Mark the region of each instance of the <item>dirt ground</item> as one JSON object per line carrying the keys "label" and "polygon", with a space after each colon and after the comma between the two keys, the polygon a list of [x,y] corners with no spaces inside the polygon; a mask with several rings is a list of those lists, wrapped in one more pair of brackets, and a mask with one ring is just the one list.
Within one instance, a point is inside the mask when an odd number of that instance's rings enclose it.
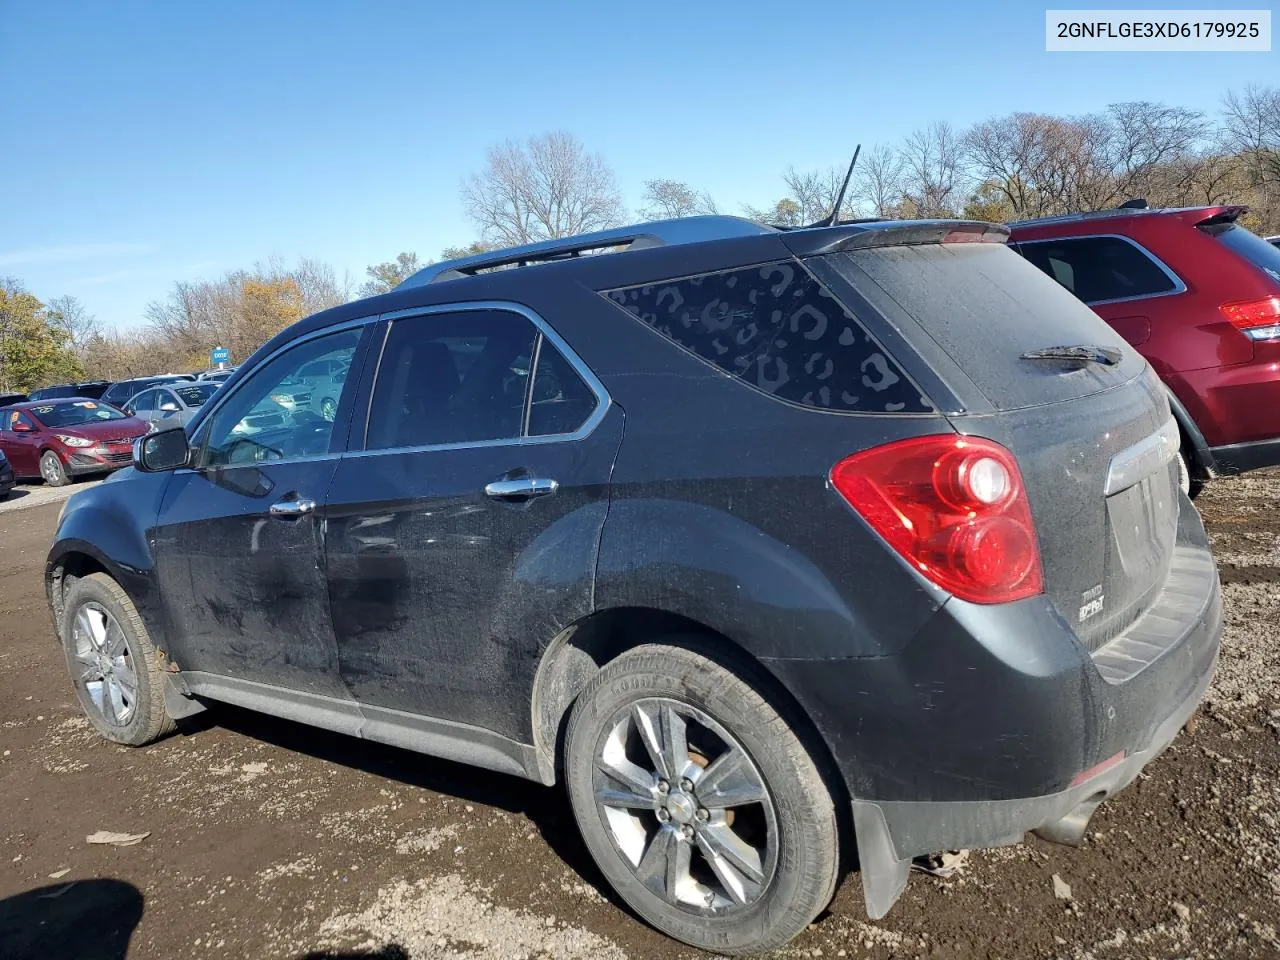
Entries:
{"label": "dirt ground", "polygon": [[[0,958],[338,958],[673,958],[698,956],[644,927],[604,893],[560,791],[230,709],[212,710],[161,743],[139,750],[110,745],[92,735],[80,715],[47,616],[40,572],[59,506],[53,502],[0,514]],[[780,955],[789,957],[1090,958],[1280,957],[1280,473],[1215,483],[1199,501],[1214,536],[1226,595],[1227,627],[1219,672],[1201,714],[1139,781],[1101,808],[1085,846],[1074,850],[1030,839],[1019,846],[974,854],[950,880],[915,874],[898,906],[881,922],[866,921],[857,874],[847,878],[829,912]],[[149,835],[131,847],[89,845],[85,838],[99,829]],[[1055,897],[1055,875],[1070,888],[1069,899]]]}

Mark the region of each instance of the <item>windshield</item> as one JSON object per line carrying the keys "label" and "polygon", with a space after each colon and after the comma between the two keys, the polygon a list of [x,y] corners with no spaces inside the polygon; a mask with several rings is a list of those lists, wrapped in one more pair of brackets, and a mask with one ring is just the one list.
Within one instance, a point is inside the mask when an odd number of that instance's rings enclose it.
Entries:
{"label": "windshield", "polygon": [[92,423],[125,419],[126,415],[115,408],[96,401],[80,400],[63,403],[42,405],[30,408],[30,412],[48,428],[68,427]]}
{"label": "windshield", "polygon": [[1272,280],[1280,284],[1280,249],[1257,236],[1247,229],[1236,224],[1229,224],[1207,228],[1207,232],[1217,236],[1220,241],[1234,252],[1248,260],[1269,275]]}
{"label": "windshield", "polygon": [[190,386],[174,387],[170,388],[179,398],[186,407],[199,407],[216,392],[216,385],[210,384],[199,384]]}

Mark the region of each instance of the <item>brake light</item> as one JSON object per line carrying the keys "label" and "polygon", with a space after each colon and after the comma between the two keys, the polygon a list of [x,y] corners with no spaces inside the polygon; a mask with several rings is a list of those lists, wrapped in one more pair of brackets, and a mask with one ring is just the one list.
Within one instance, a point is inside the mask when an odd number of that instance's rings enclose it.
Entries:
{"label": "brake light", "polygon": [[1273,296],[1256,300],[1227,303],[1220,306],[1220,311],[1230,323],[1251,339],[1256,341],[1280,338],[1280,297]]}
{"label": "brake light", "polygon": [[887,543],[932,582],[964,600],[987,604],[1009,602],[1043,592],[1042,568],[1033,520],[1017,462],[1007,448],[987,439],[950,435],[925,436],[891,443],[850,456],[834,466],[829,477],[834,488]]}

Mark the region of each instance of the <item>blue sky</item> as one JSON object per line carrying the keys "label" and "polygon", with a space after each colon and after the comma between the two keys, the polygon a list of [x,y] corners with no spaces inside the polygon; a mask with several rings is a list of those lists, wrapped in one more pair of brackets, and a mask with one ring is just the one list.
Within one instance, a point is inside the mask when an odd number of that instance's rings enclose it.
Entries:
{"label": "blue sky", "polygon": [[781,196],[784,169],[846,163],[853,144],[892,141],[937,118],[961,125],[1016,110],[1078,114],[1121,100],[1157,100],[1213,111],[1227,88],[1280,81],[1280,53],[1044,53],[1044,5],[1029,3],[690,2],[566,3],[493,0],[467,4],[320,2],[114,3],[0,0],[0,113],[6,149],[0,152],[0,275],[16,276],[41,298],[74,293],[101,321],[125,327],[140,322],[147,301],[164,297],[175,281],[211,277],[274,255],[323,259],[360,280],[365,266],[410,248],[426,258],[475,238],[457,195],[462,178],[482,165],[489,144],[555,129],[570,130],[609,161],[633,210],[646,177],[672,177],[710,191],[721,203],[766,205]]}

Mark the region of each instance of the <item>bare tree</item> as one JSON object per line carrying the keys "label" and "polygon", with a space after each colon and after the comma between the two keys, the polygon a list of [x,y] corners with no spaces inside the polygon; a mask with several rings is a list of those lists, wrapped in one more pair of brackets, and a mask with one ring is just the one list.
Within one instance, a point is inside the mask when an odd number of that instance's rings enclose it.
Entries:
{"label": "bare tree", "polygon": [[460,192],[467,214],[480,231],[483,239],[498,245],[517,245],[578,234],[621,224],[625,210],[611,169],[598,154],[589,153],[577,138],[566,132],[554,132],[529,138],[524,144],[509,140],[489,150],[485,168],[465,181]]}
{"label": "bare tree", "polygon": [[903,195],[903,161],[898,151],[887,145],[876,145],[860,154],[851,188],[856,198],[866,204],[873,216],[882,217],[895,217],[900,215]]}
{"label": "bare tree", "polygon": [[99,330],[99,325],[95,317],[87,312],[76,296],[66,295],[49,300],[46,311],[49,322],[63,331],[67,338],[67,345],[83,363],[87,344]]}
{"label": "bare tree", "polygon": [[1280,222],[1280,87],[1262,87],[1251,85],[1239,92],[1231,91],[1225,96],[1223,105],[1224,137],[1229,148],[1241,155],[1247,169],[1251,186],[1258,196],[1264,218],[1274,225]]}
{"label": "bare tree", "polygon": [[651,221],[705,215],[714,215],[720,212],[710,193],[697,191],[684,182],[667,179],[651,179],[646,181],[642,199],[643,205],[637,213],[642,220]]}
{"label": "bare tree", "polygon": [[[843,169],[830,166],[801,173],[790,167],[783,178],[788,188],[789,196],[800,207],[800,219],[802,223],[813,223],[830,216],[840,191],[847,168]],[[847,193],[837,220],[853,216],[853,197]]]}
{"label": "bare tree", "polygon": [[310,258],[300,258],[297,266],[287,274],[297,285],[301,293],[303,310],[306,315],[346,303],[352,299],[353,281],[346,271],[340,280],[332,265]]}
{"label": "bare tree", "polygon": [[961,139],[947,121],[938,121],[909,135],[900,150],[904,168],[904,193],[917,217],[951,217],[957,214],[959,188],[966,177],[963,165],[964,156]]}
{"label": "bare tree", "polygon": [[1186,157],[1205,136],[1208,128],[1204,115],[1198,111],[1145,101],[1112,104],[1107,109],[1107,136],[1103,154],[1104,161],[1114,179],[1114,198],[1120,200],[1141,196],[1153,196],[1158,189],[1179,192],[1183,185],[1171,182],[1171,174],[1176,172],[1176,162]]}

